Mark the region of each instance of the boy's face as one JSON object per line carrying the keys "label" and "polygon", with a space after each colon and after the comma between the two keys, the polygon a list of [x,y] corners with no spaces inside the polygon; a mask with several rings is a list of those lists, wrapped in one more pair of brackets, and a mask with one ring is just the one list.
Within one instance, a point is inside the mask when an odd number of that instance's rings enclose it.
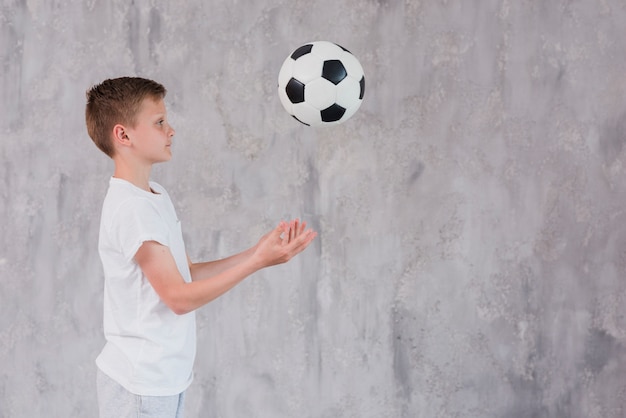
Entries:
{"label": "boy's face", "polygon": [[175,132],[167,121],[167,116],[164,101],[161,99],[155,100],[151,98],[146,98],[143,102],[140,111],[137,116],[135,126],[127,129],[127,135],[131,141],[132,147],[137,156],[151,164],[170,160],[172,155],[171,150],[172,138]]}

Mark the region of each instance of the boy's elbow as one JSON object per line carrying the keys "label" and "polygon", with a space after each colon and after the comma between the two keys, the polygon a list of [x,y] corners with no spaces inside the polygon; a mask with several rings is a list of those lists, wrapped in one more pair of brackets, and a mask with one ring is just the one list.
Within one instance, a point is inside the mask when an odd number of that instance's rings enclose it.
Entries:
{"label": "boy's elbow", "polygon": [[165,303],[168,307],[174,314],[179,315],[184,315],[189,313],[193,311],[195,309],[194,308],[184,301],[176,301],[172,300],[168,302]]}
{"label": "boy's elbow", "polygon": [[187,314],[193,311],[193,309],[190,309],[186,307],[170,307],[170,308],[174,314],[179,315],[179,316]]}
{"label": "boy's elbow", "polygon": [[161,298],[163,302],[174,314],[179,315],[183,315],[187,314],[191,312],[195,309],[183,294],[177,293],[171,293]]}

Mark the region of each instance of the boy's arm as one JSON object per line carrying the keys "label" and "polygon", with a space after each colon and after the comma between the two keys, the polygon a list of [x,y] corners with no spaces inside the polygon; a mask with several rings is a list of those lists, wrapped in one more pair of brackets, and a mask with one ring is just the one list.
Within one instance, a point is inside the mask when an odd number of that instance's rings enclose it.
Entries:
{"label": "boy's arm", "polygon": [[[251,253],[245,252],[239,257],[234,255],[233,259],[238,261],[231,264],[232,260],[220,263],[228,268],[203,280],[199,280],[188,283],[184,281],[178,270],[174,259],[168,247],[153,241],[144,242],[135,255],[135,259],[157,293],[163,302],[176,314],[183,314],[193,311],[225,293],[248,276],[262,268],[286,262],[306,248],[317,234],[312,230],[302,231],[294,230],[286,224],[281,222],[279,226],[260,240]],[[214,269],[209,265],[201,266],[197,272],[209,272]],[[219,262],[213,265],[221,266]]]}
{"label": "boy's arm", "polygon": [[255,247],[252,247],[241,253],[219,260],[193,263],[189,257],[187,257],[192,280],[195,281],[215,276],[243,262],[253,255]]}
{"label": "boy's arm", "polygon": [[[259,245],[272,233],[270,232],[260,239],[259,243],[252,247],[242,252],[223,259],[212,261],[193,263],[189,257],[187,257],[192,279],[193,281],[209,278],[214,276],[249,259],[254,253]],[[306,228],[306,222],[296,219],[289,222],[289,229],[291,236],[287,239],[293,239],[303,233]]]}

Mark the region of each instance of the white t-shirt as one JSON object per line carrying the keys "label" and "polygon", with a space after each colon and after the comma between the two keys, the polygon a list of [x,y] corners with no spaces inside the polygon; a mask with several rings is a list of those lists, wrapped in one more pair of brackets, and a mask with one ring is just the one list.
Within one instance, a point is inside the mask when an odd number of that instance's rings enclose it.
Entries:
{"label": "white t-shirt", "polygon": [[104,332],[107,343],[95,362],[102,371],[133,394],[148,396],[166,396],[179,394],[189,387],[193,377],[192,371],[196,347],[196,335],[195,312],[177,316],[163,303],[133,258],[144,241],[156,241],[169,248],[185,281],[190,282],[191,278],[180,224],[169,196],[163,187],[153,182],[149,183],[154,193],[145,191],[122,179],[111,178],[109,188],[103,204],[99,240],[99,251],[103,266],[105,279],[104,290]]}

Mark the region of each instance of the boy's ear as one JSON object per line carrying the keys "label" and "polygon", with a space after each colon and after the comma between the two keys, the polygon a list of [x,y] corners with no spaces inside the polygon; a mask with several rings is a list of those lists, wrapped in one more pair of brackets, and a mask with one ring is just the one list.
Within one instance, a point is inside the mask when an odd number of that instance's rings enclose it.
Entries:
{"label": "boy's ear", "polygon": [[123,125],[119,124],[118,124],[113,127],[113,139],[115,144],[121,145],[125,146],[130,144],[130,140],[127,134],[127,130],[126,129]]}

